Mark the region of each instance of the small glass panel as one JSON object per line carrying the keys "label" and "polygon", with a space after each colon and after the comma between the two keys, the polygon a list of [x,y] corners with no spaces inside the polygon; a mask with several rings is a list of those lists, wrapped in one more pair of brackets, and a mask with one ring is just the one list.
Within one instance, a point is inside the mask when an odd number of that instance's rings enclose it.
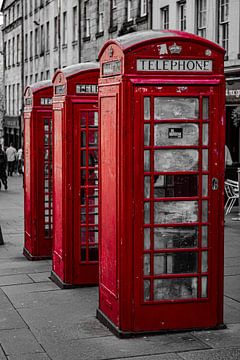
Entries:
{"label": "small glass panel", "polygon": [[89,146],[92,147],[97,147],[98,145],[98,132],[96,131],[89,131]]}
{"label": "small glass panel", "polygon": [[207,171],[208,169],[208,151],[207,149],[203,149],[202,154],[202,167],[204,171]]}
{"label": "small glass panel", "polygon": [[144,144],[145,146],[149,146],[150,144],[150,124],[144,124]]}
{"label": "small glass panel", "polygon": [[187,278],[165,279],[158,279],[154,280],[154,300],[169,300],[195,298],[197,297],[197,278],[195,277],[193,278]]}
{"label": "small glass panel", "polygon": [[202,200],[202,222],[207,222],[208,220],[208,201],[204,200],[203,202]]}
{"label": "small glass panel", "polygon": [[154,228],[154,249],[157,250],[167,248],[190,248],[198,246],[198,227],[160,227],[158,228]]}
{"label": "small glass panel", "polygon": [[80,123],[81,123],[81,127],[86,127],[86,112],[82,112],[81,114],[81,118]]}
{"label": "small glass panel", "polygon": [[208,97],[203,97],[202,100],[202,116],[203,120],[205,120],[209,119],[209,101]]}
{"label": "small glass panel", "polygon": [[208,196],[208,175],[203,175],[202,178],[202,196]]}
{"label": "small glass panel", "polygon": [[149,224],[150,222],[150,203],[148,202],[147,201],[144,205],[144,222],[145,224]]}
{"label": "small glass panel", "polygon": [[206,145],[207,147],[209,140],[209,128],[208,124],[203,124],[203,127],[202,140],[203,145]]}
{"label": "small glass panel", "polygon": [[150,97],[144,97],[144,120],[150,120]]}
{"label": "small glass panel", "polygon": [[197,98],[189,97],[154,97],[154,116],[155,120],[170,119],[198,119],[199,115],[199,102]]}
{"label": "small glass panel", "polygon": [[89,115],[88,123],[89,127],[97,127],[98,125],[98,112],[90,112],[88,113]]}
{"label": "small glass panel", "polygon": [[187,145],[198,145],[199,139],[199,128],[197,124],[183,123],[164,123],[160,124],[154,124],[154,146]]}
{"label": "small glass panel", "polygon": [[150,249],[150,229],[148,228],[144,228],[144,249],[146,250]]}
{"label": "small glass panel", "polygon": [[150,152],[149,150],[145,150],[144,153],[144,171],[150,171]]}
{"label": "small glass panel", "polygon": [[198,263],[198,257],[196,252],[189,252],[181,253],[183,252],[179,253],[173,253],[155,254],[154,257],[154,275],[167,274],[193,273],[197,273]]}
{"label": "small glass panel", "polygon": [[169,197],[189,197],[198,196],[198,175],[156,175],[154,178],[154,198]]}
{"label": "small glass panel", "polygon": [[208,245],[208,227],[206,226],[202,226],[202,247],[207,247]]}
{"label": "small glass panel", "polygon": [[191,149],[173,149],[169,150],[154,150],[154,170],[159,172],[170,171],[198,171],[198,151]]}
{"label": "small glass panel", "polygon": [[150,273],[150,254],[144,254],[144,275],[149,275]]}
{"label": "small glass panel", "polygon": [[149,198],[150,196],[150,176],[145,176],[144,179],[144,196],[145,198]]}
{"label": "small glass panel", "polygon": [[87,132],[83,131],[81,133],[81,147],[86,147],[86,133]]}
{"label": "small glass panel", "polygon": [[144,280],[144,301],[146,301],[150,300],[150,281],[148,280]]}
{"label": "small glass panel", "polygon": [[208,282],[208,278],[207,276],[203,276],[201,280],[201,286],[202,288],[201,293],[201,297],[203,298],[207,298],[208,294],[207,292]]}
{"label": "small glass panel", "polygon": [[162,202],[154,202],[154,220],[155,224],[179,223],[190,223],[198,221],[198,201],[166,201]]}
{"label": "small glass panel", "polygon": [[208,253],[207,251],[203,251],[202,254],[202,272],[207,272],[208,270]]}

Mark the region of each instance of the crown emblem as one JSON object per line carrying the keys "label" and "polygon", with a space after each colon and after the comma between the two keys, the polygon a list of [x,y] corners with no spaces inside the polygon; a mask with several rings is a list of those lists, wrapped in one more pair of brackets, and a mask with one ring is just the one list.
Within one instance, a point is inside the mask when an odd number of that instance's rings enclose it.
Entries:
{"label": "crown emblem", "polygon": [[175,43],[173,45],[169,46],[170,53],[173,54],[177,54],[181,53],[182,49],[182,46],[180,46]]}

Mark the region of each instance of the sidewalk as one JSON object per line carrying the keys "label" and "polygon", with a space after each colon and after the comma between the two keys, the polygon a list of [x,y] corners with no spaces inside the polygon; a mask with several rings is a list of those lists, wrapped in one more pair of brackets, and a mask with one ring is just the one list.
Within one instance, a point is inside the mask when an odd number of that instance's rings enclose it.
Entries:
{"label": "sidewalk", "polygon": [[35,262],[28,261],[22,254],[23,242],[23,200],[22,177],[14,176],[9,179],[9,191],[0,191],[0,223],[5,244],[0,247],[0,359],[19,360],[92,360],[105,359],[150,360],[240,360],[240,222],[232,221],[233,214],[229,215],[226,220],[225,233],[225,315],[224,319],[227,329],[219,330],[178,333],[127,339],[118,339],[95,318],[96,310],[98,303],[98,287],[61,290],[49,279],[51,268],[51,260]]}

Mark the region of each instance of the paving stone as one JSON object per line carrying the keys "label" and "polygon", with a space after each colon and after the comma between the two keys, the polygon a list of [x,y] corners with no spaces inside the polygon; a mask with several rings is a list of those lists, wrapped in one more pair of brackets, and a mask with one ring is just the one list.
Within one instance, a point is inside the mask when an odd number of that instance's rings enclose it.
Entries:
{"label": "paving stone", "polygon": [[0,331],[3,330],[9,329],[25,328],[27,327],[25,323],[21,317],[16,310],[13,309],[9,310],[3,309],[5,310],[0,310]]}
{"label": "paving stone", "polygon": [[240,274],[238,275],[225,277],[224,286],[225,284],[224,290],[224,294],[231,298],[234,298],[235,300],[240,302]]}
{"label": "paving stone", "polygon": [[182,360],[182,359],[179,355],[174,353],[175,354],[168,353],[167,354],[163,354],[151,355],[146,355],[134,357],[122,358],[114,358],[114,360]]}
{"label": "paving stone", "polygon": [[5,311],[13,309],[13,306],[6,295],[3,291],[4,290],[0,289],[0,311],[3,310]]}
{"label": "paving stone", "polygon": [[224,299],[224,323],[229,324],[240,323],[240,302],[237,301],[229,298],[225,296]]}
{"label": "paving stone", "polygon": [[51,274],[49,270],[48,272],[44,272],[34,273],[36,274],[32,273],[27,275],[35,282],[47,282],[45,281],[49,282],[52,280],[49,278]]}
{"label": "paving stone", "polygon": [[239,360],[240,358],[240,348],[228,348],[228,349],[208,350],[183,353],[179,353],[182,359],[189,360]]}
{"label": "paving stone", "polygon": [[[74,311],[90,316],[95,316],[98,299],[98,289],[94,287],[77,289],[60,290],[55,283],[50,282],[43,283],[36,283],[25,285],[10,287],[4,287],[2,288],[17,309],[24,308],[39,309],[46,309],[46,306],[52,306],[58,307],[62,306],[62,310],[72,307]],[[51,311],[53,311],[53,307],[52,307]]]}
{"label": "paving stone", "polygon": [[0,345],[0,360],[6,360],[7,358],[4,353],[1,347],[1,342]]}
{"label": "paving stone", "polygon": [[28,276],[24,274],[19,274],[21,275],[10,275],[0,276],[0,285],[1,287],[5,285],[6,286],[15,285],[24,284],[33,283],[33,280]]}
{"label": "paving stone", "polygon": [[114,336],[93,338],[69,341],[63,341],[57,344],[52,341],[48,342],[42,342],[43,347],[50,357],[56,360],[64,360],[68,359],[75,360],[94,360],[113,359],[133,357],[133,358],[138,356],[171,353],[178,351],[182,351],[199,350],[207,347],[192,336],[188,334],[176,334],[170,336],[164,335],[141,338],[125,339],[119,339]]}
{"label": "paving stone", "polygon": [[[15,329],[13,330],[5,330],[0,332],[1,340],[1,344],[4,351],[6,355],[11,355],[13,354],[18,355],[28,353],[32,353],[43,352],[43,350],[32,334],[30,330],[26,329]],[[34,360],[34,355],[33,358]]]}
{"label": "paving stone", "polygon": [[207,345],[212,348],[236,347],[240,346],[239,345],[240,339],[240,323],[236,324],[232,324],[228,325],[227,329],[218,330],[204,331],[203,332],[199,331],[194,332],[194,334],[197,338],[197,339],[201,341]]}
{"label": "paving stone", "polygon": [[27,354],[22,354],[12,355],[8,356],[8,360],[48,360],[50,359],[46,353],[31,353]]}

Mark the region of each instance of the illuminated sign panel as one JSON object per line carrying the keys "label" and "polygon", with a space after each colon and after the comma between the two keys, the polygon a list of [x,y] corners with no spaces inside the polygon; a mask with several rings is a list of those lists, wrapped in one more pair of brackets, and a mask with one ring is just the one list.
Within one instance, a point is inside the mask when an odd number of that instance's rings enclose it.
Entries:
{"label": "illuminated sign panel", "polygon": [[196,59],[137,59],[137,71],[158,71],[169,72],[173,71],[186,72],[212,72],[212,60]]}
{"label": "illuminated sign panel", "polygon": [[103,63],[102,68],[102,74],[105,76],[109,75],[113,75],[120,74],[121,72],[121,62],[119,60],[115,60],[117,61],[114,61]]}
{"label": "illuminated sign panel", "polygon": [[77,84],[76,87],[76,93],[94,93],[94,94],[98,93],[98,86],[95,84]]}

